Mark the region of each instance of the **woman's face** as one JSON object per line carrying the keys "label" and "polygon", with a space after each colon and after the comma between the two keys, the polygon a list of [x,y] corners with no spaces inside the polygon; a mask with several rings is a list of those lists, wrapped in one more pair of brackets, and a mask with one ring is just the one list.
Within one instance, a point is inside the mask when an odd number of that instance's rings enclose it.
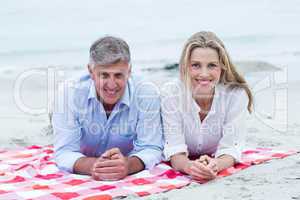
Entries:
{"label": "woman's face", "polygon": [[196,48],[192,51],[189,64],[189,72],[191,80],[193,93],[194,97],[197,98],[197,97],[202,98],[206,96],[204,95],[209,95],[209,96],[213,94],[215,85],[219,82],[221,74],[221,65],[217,51],[211,48]]}

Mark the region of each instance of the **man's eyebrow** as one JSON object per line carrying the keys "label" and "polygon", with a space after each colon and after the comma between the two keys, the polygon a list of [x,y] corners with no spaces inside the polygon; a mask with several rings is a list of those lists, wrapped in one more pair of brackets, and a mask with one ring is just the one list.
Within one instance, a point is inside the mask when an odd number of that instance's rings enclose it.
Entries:
{"label": "man's eyebrow", "polygon": [[103,71],[99,71],[99,74],[105,74],[106,75],[110,73]]}
{"label": "man's eyebrow", "polygon": [[125,73],[121,72],[118,72],[114,73],[114,75],[123,75]]}

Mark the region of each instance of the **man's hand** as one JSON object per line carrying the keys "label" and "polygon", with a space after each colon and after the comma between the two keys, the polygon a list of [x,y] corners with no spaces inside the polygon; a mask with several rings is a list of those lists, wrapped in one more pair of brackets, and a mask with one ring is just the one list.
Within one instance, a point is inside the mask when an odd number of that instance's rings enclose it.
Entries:
{"label": "man's hand", "polygon": [[92,177],[96,180],[109,180],[113,181],[115,180],[119,180],[127,176],[129,171],[129,168],[128,159],[125,157],[123,155],[118,148],[115,148],[108,150],[99,157],[94,164],[91,171]]}

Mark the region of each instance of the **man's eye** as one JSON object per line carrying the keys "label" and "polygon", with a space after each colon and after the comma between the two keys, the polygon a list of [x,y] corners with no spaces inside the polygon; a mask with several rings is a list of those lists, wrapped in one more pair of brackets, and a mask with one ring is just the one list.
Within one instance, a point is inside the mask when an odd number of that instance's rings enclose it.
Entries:
{"label": "man's eye", "polygon": [[121,79],[125,76],[122,74],[117,74],[114,76],[118,79]]}
{"label": "man's eye", "polygon": [[98,75],[99,77],[104,79],[109,77],[108,74],[104,74],[100,73]]}

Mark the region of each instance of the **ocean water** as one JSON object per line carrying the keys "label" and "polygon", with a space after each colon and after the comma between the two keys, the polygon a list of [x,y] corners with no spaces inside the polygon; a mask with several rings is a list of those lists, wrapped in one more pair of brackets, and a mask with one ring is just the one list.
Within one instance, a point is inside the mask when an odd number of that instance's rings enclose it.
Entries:
{"label": "ocean water", "polygon": [[[130,44],[134,72],[143,74],[149,78],[162,80],[168,77],[177,76],[176,72],[166,72],[159,70],[149,73],[148,69],[161,68],[167,64],[178,62],[181,50],[186,39],[197,31],[206,30],[214,31],[224,42],[233,60],[239,61],[250,60],[268,62],[285,70],[284,78],[288,81],[300,80],[299,76],[300,68],[300,30],[299,26],[300,12],[300,1],[292,0],[279,0],[275,1],[267,0],[240,1],[236,0],[220,1],[214,0],[206,1],[202,0],[196,1],[189,0],[181,1],[167,0],[163,1],[153,0],[90,0],[86,1],[72,0],[44,0],[43,2],[36,0],[21,1],[17,0],[2,0],[0,10],[0,74],[1,86],[4,96],[0,101],[0,123],[9,134],[0,137],[0,144],[10,141],[30,143],[31,136],[47,130],[47,112],[41,115],[24,112],[16,102],[14,89],[17,79],[28,71],[37,70],[47,73],[54,68],[63,72],[64,78],[83,73],[86,69],[89,47],[94,40],[105,35],[115,35],[123,38]],[[38,108],[46,106],[49,92],[44,90],[49,84],[47,76],[36,75],[24,83],[22,93],[25,102]],[[252,83],[264,78],[269,74],[263,73],[247,75],[247,79]],[[17,123],[21,124],[18,129]]]}
{"label": "ocean water", "polygon": [[99,37],[107,34],[119,36],[125,39],[131,47],[132,55],[136,70],[147,66],[158,67],[162,64],[177,61],[182,47],[186,39],[192,34],[201,30],[211,30],[218,34],[224,41],[232,57],[237,60],[265,60],[280,66],[290,65],[290,69],[300,59],[300,30],[299,26],[300,12],[300,1],[288,0],[280,0],[276,1],[264,0],[244,1],[232,0],[221,2],[216,0],[206,1],[194,1],[190,0],[182,1],[168,0],[164,1],[142,0],[104,0],[100,1],[94,0],[85,1],[75,0],[69,0],[62,2],[58,0],[48,0],[41,2],[37,0],[28,0],[24,3],[17,0],[2,0],[0,11],[0,69],[24,69],[36,67],[59,66],[80,66],[84,67],[88,59],[88,50],[91,43]]}

